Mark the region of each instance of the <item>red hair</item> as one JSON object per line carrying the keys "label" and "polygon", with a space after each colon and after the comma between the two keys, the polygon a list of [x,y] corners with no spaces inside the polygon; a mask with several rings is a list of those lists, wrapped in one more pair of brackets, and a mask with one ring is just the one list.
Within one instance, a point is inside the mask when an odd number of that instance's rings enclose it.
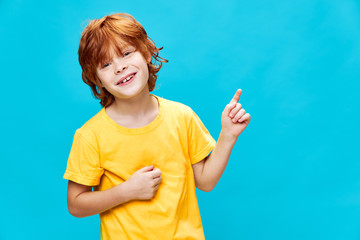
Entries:
{"label": "red hair", "polygon": [[127,45],[131,45],[144,56],[145,59],[153,59],[149,64],[148,62],[149,77],[148,81],[149,91],[154,90],[158,72],[161,68],[163,63],[169,61],[159,56],[159,51],[163,48],[157,48],[152,40],[148,36],[143,26],[130,15],[122,13],[106,16],[100,19],[91,20],[83,32],[80,41],[78,53],[79,55],[79,62],[82,68],[82,78],[85,83],[90,86],[95,97],[101,100],[100,103],[103,107],[107,107],[114,102],[114,96],[105,89],[101,84],[96,72],[97,67],[112,58],[110,49],[111,51],[112,48],[119,57],[122,53],[122,48]]}

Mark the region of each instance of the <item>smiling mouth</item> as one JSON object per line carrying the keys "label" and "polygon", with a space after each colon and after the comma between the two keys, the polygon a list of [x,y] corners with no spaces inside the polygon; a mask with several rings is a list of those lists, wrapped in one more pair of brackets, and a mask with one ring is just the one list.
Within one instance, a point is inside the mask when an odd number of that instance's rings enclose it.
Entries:
{"label": "smiling mouth", "polygon": [[133,73],[129,75],[120,80],[117,84],[118,85],[122,85],[132,80],[133,78],[136,74],[137,73]]}

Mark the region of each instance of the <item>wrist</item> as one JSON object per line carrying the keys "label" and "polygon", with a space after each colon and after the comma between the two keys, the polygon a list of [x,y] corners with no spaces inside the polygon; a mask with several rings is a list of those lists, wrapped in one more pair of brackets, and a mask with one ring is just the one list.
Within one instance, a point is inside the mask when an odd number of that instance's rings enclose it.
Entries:
{"label": "wrist", "polygon": [[229,144],[235,145],[234,144],[236,143],[238,136],[234,136],[234,135],[226,131],[225,131],[222,129],[219,136],[219,141],[220,139],[222,140]]}
{"label": "wrist", "polygon": [[133,192],[131,191],[131,187],[129,186],[129,182],[126,181],[116,186],[117,190],[116,189],[117,194],[117,198],[122,202],[128,202],[134,199]]}

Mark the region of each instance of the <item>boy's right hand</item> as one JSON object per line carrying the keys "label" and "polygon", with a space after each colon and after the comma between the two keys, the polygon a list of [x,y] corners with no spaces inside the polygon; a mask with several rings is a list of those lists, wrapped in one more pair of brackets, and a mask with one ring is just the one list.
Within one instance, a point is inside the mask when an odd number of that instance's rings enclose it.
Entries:
{"label": "boy's right hand", "polygon": [[135,200],[149,200],[153,198],[157,191],[162,180],[161,173],[161,171],[153,166],[147,166],[137,171],[132,175],[130,177],[125,183],[128,185],[129,194],[130,194],[132,199]]}

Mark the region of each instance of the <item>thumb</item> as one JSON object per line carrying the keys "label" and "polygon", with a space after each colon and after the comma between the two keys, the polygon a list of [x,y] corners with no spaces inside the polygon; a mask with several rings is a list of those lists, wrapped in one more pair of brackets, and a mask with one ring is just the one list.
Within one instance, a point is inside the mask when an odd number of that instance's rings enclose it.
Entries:
{"label": "thumb", "polygon": [[150,165],[152,166],[146,166],[142,168],[139,170],[137,171],[141,172],[145,172],[152,171],[154,169],[154,165]]}

